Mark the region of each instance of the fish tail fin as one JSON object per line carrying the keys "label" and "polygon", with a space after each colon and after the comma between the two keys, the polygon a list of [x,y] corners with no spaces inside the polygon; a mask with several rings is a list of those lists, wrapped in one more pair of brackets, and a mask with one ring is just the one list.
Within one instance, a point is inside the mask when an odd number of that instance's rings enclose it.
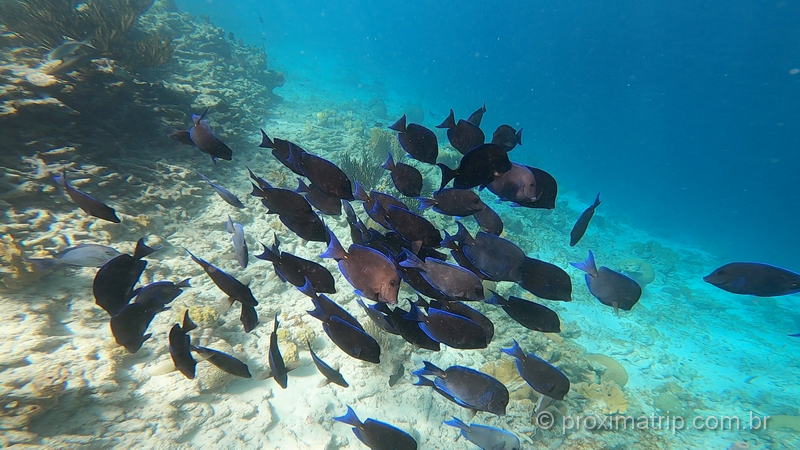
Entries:
{"label": "fish tail fin", "polygon": [[593,253],[590,249],[588,256],[586,260],[582,262],[570,262],[571,265],[576,268],[585,272],[594,277],[598,275],[596,274],[598,273]]}
{"label": "fish tail fin", "polygon": [[307,277],[304,278],[305,281],[303,285],[297,288],[300,292],[313,299],[315,299],[318,295],[312,284],[310,279]]}
{"label": "fish tail fin", "polygon": [[424,299],[421,295],[417,294],[417,301],[413,302],[410,303],[414,304],[419,307],[426,308],[430,307],[430,303]]}
{"label": "fish tail fin", "polygon": [[354,192],[353,194],[355,199],[360,201],[367,202],[370,200],[369,197],[361,183],[355,180]]}
{"label": "fish tail fin", "polygon": [[325,311],[319,301],[317,297],[312,297],[312,302],[315,309],[307,311],[308,314],[317,319],[324,322],[328,320],[329,316]]}
{"label": "fish tail fin", "polygon": [[444,376],[446,371],[444,371],[432,363],[428,361],[423,361],[424,366],[423,368],[413,372],[413,374],[418,376],[423,375]]}
{"label": "fish tail fin", "polygon": [[345,258],[347,254],[338,239],[332,231],[329,229],[327,229],[329,241],[328,246],[325,252],[320,255],[321,258],[331,258],[338,261]]}
{"label": "fish tail fin", "polygon": [[255,255],[256,258],[267,261],[274,262],[278,259],[277,255],[270,249],[265,245],[262,242],[261,244],[263,248],[263,252],[261,254]]}
{"label": "fish tail fin", "polygon": [[148,246],[144,243],[144,238],[140,238],[137,242],[134,253],[133,257],[136,261],[151,254],[157,250]]}
{"label": "fish tail fin", "polygon": [[484,300],[484,304],[485,303],[493,305],[501,305],[505,304],[507,300],[505,299],[497,293],[495,291],[489,290],[489,291],[492,295],[488,298]]}
{"label": "fish tail fin", "polygon": [[443,240],[439,243],[441,247],[454,249],[457,247],[457,243],[455,237],[451,235],[446,231],[443,231],[445,236]]}
{"label": "fish tail fin", "polygon": [[418,379],[413,385],[418,386],[422,386],[435,387],[435,383],[431,380],[417,373],[421,371],[416,371],[412,373],[419,378]]}
{"label": "fish tail fin", "polygon": [[390,151],[385,162],[381,167],[386,170],[392,171],[395,167],[395,163],[392,155]]}
{"label": "fish tail fin", "polygon": [[396,121],[395,123],[388,127],[388,128],[398,132],[405,132],[406,130],[406,116],[404,113],[401,118]]}
{"label": "fish tail fin", "polygon": [[265,197],[265,193],[259,186],[254,183],[251,183],[253,188],[250,194],[252,196],[257,197],[261,197],[261,198]]}
{"label": "fish tail fin", "polygon": [[227,232],[233,234],[235,231],[234,225],[230,215],[227,215],[227,219],[228,219],[225,225],[226,229]]}
{"label": "fish tail fin", "polygon": [[57,184],[65,188],[70,184],[66,178],[65,173],[63,170],[60,174],[53,174],[52,177],[53,181]]}
{"label": "fish tail fin", "polygon": [[440,169],[442,173],[441,183],[439,190],[441,190],[452,180],[458,175],[457,171],[450,168],[442,163],[437,163],[437,165]]}
{"label": "fish tail fin", "polygon": [[260,148],[274,148],[274,143],[265,132],[263,129],[260,129],[261,137],[261,142],[259,145]]}
{"label": "fish tail fin", "polygon": [[298,186],[295,191],[299,193],[306,193],[310,191],[309,187],[301,178],[297,178],[298,184]]}
{"label": "fish tail fin", "polygon": [[448,128],[446,129],[454,128],[456,125],[453,108],[452,110],[451,108],[449,114],[444,120],[441,124],[437,125],[436,128]]}
{"label": "fish tail fin", "polygon": [[798,334],[790,334],[789,337],[800,337],[800,333],[796,333]]}
{"label": "fish tail fin", "polygon": [[362,424],[356,414],[350,406],[347,406],[347,412],[342,416],[332,418],[337,421],[342,422],[355,427],[360,427]]}
{"label": "fish tail fin", "polygon": [[348,223],[352,224],[356,224],[358,219],[355,212],[350,203],[346,200],[342,200],[342,204],[345,214]]}
{"label": "fish tail fin", "polygon": [[403,249],[402,253],[405,257],[405,259],[399,263],[401,267],[422,268],[423,266],[423,261],[419,259],[416,255],[407,249]]}
{"label": "fish tail fin", "polygon": [[595,208],[601,204],[600,195],[599,191],[594,202],[592,206]]}
{"label": "fish tail fin", "polygon": [[410,302],[410,311],[402,316],[409,321],[423,322],[427,319],[415,302]]}
{"label": "fish tail fin", "polygon": [[197,172],[198,175],[201,179],[210,184],[211,182],[209,178],[202,173],[201,172]]}
{"label": "fish tail fin", "polygon": [[469,245],[472,245],[475,241],[473,237],[466,228],[461,221],[456,221],[458,229],[456,234],[454,235],[454,239],[458,242]]}
{"label": "fish tail fin", "polygon": [[516,340],[513,340],[513,345],[509,348],[501,348],[501,352],[505,353],[513,357],[520,359],[524,358],[525,356],[523,351]]}
{"label": "fish tail fin", "polygon": [[177,283],[176,282],[176,286],[183,288],[187,288],[192,286],[191,285],[190,282],[191,278],[187,278],[183,280],[182,280]]}
{"label": "fish tail fin", "polygon": [[277,330],[279,326],[280,323],[278,319],[279,313],[279,311],[275,313],[274,320],[274,325],[273,332],[277,332]]}
{"label": "fish tail fin", "polygon": [[416,199],[419,203],[418,209],[419,211],[423,211],[434,206],[437,202],[434,199],[430,198],[418,197]]}
{"label": "fish tail fin", "polygon": [[189,313],[189,309],[186,309],[184,315],[181,327],[181,330],[185,333],[186,333],[193,330],[198,328],[198,326],[191,319]]}
{"label": "fish tail fin", "polygon": [[192,139],[191,141],[191,136],[188,130],[176,130],[171,133],[168,136],[172,139],[182,144],[187,145],[194,146]]}
{"label": "fish tail fin", "polygon": [[466,433],[469,429],[469,426],[465,423],[459,419],[453,416],[451,420],[444,421],[443,424],[458,428],[462,431]]}
{"label": "fish tail fin", "polygon": [[522,145],[522,134],[523,130],[521,127],[515,134],[516,140],[518,145]]}

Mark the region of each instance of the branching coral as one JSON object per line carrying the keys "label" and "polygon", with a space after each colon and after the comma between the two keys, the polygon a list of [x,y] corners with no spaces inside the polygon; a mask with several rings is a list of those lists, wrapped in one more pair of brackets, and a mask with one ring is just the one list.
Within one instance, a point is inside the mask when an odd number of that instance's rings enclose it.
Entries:
{"label": "branching coral", "polygon": [[368,153],[357,156],[347,153],[341,160],[339,166],[348,176],[353,182],[357,181],[363,185],[368,189],[377,188],[381,177],[384,171],[381,167],[382,161],[378,160],[374,154]]}

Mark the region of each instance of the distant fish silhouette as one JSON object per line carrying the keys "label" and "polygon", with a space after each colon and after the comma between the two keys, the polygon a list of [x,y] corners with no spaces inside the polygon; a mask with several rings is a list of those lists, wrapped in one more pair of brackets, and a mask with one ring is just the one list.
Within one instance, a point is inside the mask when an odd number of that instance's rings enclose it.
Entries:
{"label": "distant fish silhouette", "polygon": [[416,197],[420,195],[423,187],[423,178],[420,172],[414,167],[400,162],[396,163],[389,152],[386,162],[381,166],[390,172],[394,185],[401,194],[410,197]]}
{"label": "distant fish silhouette", "polygon": [[198,174],[208,185],[212,187],[221,198],[227,203],[237,208],[244,208],[245,206],[239,199],[236,195],[220,185],[216,184],[212,182],[203,174],[198,172]]}
{"label": "distant fish silhouette", "polygon": [[208,107],[201,115],[192,114],[192,118],[193,126],[187,130],[175,131],[168,136],[173,139],[185,145],[193,145],[205,153],[209,154],[214,163],[217,159],[232,160],[232,150],[223,142],[217,137],[205,118],[208,112]]}
{"label": "distant fish silhouette", "polygon": [[506,151],[510,151],[518,145],[522,145],[522,129],[516,130],[509,125],[499,125],[493,134],[492,140],[491,142],[499,145],[506,149]]}
{"label": "distant fish silhouette", "polygon": [[475,111],[468,117],[467,121],[471,123],[477,127],[480,127],[481,122],[484,115],[486,111],[486,107],[485,104],[479,108]]}
{"label": "distant fish silhouette", "polygon": [[764,297],[770,297],[786,295],[800,292],[800,274],[781,268],[766,264],[749,262],[735,262],[724,265],[702,279],[707,282],[731,293]]}
{"label": "distant fish silhouette", "polygon": [[640,285],[635,281],[627,276],[606,267],[597,268],[593,254],[590,250],[587,259],[583,262],[572,262],[570,264],[586,273],[585,278],[587,284],[590,292],[603,304],[624,310],[630,310],[640,299],[642,292]]}
{"label": "distant fish silhouette", "polygon": [[120,219],[117,216],[115,210],[102,202],[87,194],[73,187],[67,179],[64,173],[60,175],[54,175],[53,178],[55,182],[63,187],[72,201],[81,209],[88,214],[95,217],[115,223],[120,223]]}
{"label": "distant fish silhouette", "polygon": [[406,124],[406,115],[404,115],[388,128],[398,132],[398,140],[402,148],[413,158],[419,161],[431,164],[435,164],[438,156],[438,142],[435,134],[429,129],[421,125],[414,123]]}
{"label": "distant fish silhouette", "polygon": [[285,389],[288,384],[288,371],[280,351],[278,344],[278,338],[277,331],[279,326],[278,313],[276,313],[274,319],[274,325],[273,330],[270,336],[270,341],[268,353],[268,360],[271,372],[270,377],[274,378],[278,385]]}
{"label": "distant fish silhouette", "polygon": [[593,204],[586,208],[582,213],[573,227],[570,233],[570,246],[575,246],[584,235],[592,218],[596,208],[601,204],[600,198],[600,194],[598,193]]}

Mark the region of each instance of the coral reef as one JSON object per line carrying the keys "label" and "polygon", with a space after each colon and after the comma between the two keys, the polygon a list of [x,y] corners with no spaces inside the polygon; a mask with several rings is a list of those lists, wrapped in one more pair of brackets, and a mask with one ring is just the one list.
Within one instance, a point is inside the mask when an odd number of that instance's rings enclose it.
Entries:
{"label": "coral reef", "polygon": [[12,290],[20,288],[39,278],[41,274],[37,273],[33,265],[26,260],[21,246],[14,238],[12,234],[5,234],[0,237],[0,260],[4,261],[0,269],[0,286]]}
{"label": "coral reef", "polygon": [[600,354],[587,354],[586,359],[594,363],[601,365],[605,368],[601,376],[602,382],[609,381],[616,383],[618,386],[623,387],[628,383],[628,374],[624,367],[616,360],[606,355]]}
{"label": "coral reef", "polygon": [[588,408],[597,409],[604,414],[620,414],[625,413],[628,409],[628,402],[624,394],[618,385],[613,382],[604,382],[600,383],[578,383],[573,385],[573,390],[591,401]]}
{"label": "coral reef", "polygon": [[635,280],[638,284],[644,288],[644,287],[655,280],[655,271],[650,263],[642,259],[634,257],[630,257],[622,260],[618,263],[617,269],[624,274]]}

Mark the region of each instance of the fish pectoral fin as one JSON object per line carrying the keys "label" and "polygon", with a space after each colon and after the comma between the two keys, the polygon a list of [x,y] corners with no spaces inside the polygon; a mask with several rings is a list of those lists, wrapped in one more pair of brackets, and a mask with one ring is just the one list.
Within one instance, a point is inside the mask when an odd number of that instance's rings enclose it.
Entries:
{"label": "fish pectoral fin", "polygon": [[326,386],[332,382],[329,379],[325,378],[319,382],[317,386],[319,388]]}
{"label": "fish pectoral fin", "polygon": [[160,376],[168,374],[173,372],[177,370],[174,363],[171,359],[167,359],[157,364],[149,369],[148,372],[151,376]]}

